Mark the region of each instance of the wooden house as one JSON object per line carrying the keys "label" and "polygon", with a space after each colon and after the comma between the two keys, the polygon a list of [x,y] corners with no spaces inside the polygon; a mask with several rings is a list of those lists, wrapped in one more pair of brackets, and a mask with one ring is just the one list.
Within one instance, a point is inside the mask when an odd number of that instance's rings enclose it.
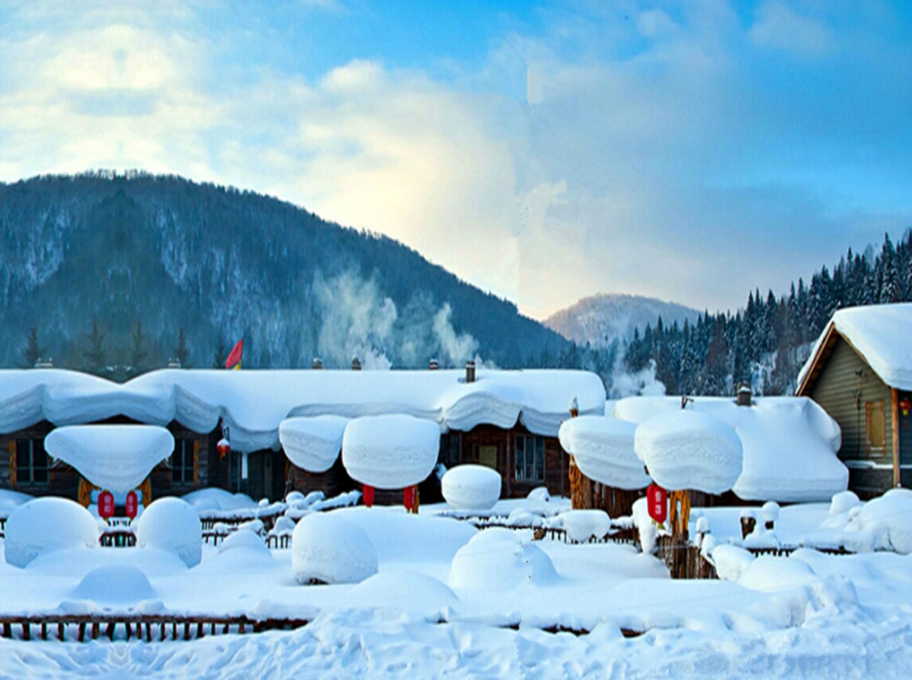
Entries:
{"label": "wooden house", "polygon": [[863,497],[877,495],[894,486],[912,486],[912,349],[912,303],[851,308],[837,311],[823,332],[799,377],[797,392],[816,401],[838,422],[842,432],[842,444],[838,455],[850,469],[850,488]]}

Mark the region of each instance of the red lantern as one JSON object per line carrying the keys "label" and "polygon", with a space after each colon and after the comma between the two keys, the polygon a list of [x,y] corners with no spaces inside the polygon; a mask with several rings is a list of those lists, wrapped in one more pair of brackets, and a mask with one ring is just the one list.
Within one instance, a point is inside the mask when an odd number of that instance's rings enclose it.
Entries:
{"label": "red lantern", "polygon": [[662,523],[666,520],[668,507],[667,505],[668,495],[667,490],[652,482],[647,490],[647,500],[649,516],[657,523]]}
{"label": "red lantern", "polygon": [[415,504],[416,492],[416,486],[408,486],[403,491],[403,502],[405,507],[407,511],[411,512]]}
{"label": "red lantern", "polygon": [[912,401],[907,397],[902,399],[899,403],[899,407],[901,410],[903,416],[908,416],[912,407]]}
{"label": "red lantern", "polygon": [[363,500],[366,507],[372,507],[374,500],[374,488],[368,485],[364,485],[363,490]]}
{"label": "red lantern", "polygon": [[113,495],[110,491],[102,491],[98,497],[98,513],[101,518],[106,519],[113,517],[115,509],[115,501]]}
{"label": "red lantern", "polygon": [[230,453],[231,449],[230,443],[228,439],[223,437],[217,444],[217,450],[221,459],[223,459]]}
{"label": "red lantern", "polygon": [[136,517],[138,510],[138,498],[135,491],[131,490],[126,496],[125,505],[126,516],[132,519]]}

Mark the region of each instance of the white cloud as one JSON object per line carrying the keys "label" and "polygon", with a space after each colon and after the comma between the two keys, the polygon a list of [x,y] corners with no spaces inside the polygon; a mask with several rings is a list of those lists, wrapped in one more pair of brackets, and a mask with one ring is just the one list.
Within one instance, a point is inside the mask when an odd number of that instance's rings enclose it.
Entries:
{"label": "white cloud", "polygon": [[829,52],[834,48],[835,38],[832,31],[823,21],[800,14],[780,0],[768,0],[758,9],[756,20],[749,33],[751,39],[759,45],[807,55],[820,56]]}

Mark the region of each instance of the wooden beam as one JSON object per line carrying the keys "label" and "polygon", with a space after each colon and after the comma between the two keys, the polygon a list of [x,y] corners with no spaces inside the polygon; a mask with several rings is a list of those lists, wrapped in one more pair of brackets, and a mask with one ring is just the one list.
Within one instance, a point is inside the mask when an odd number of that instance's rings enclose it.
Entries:
{"label": "wooden beam", "polygon": [[896,388],[891,388],[891,395],[892,408],[891,413],[892,447],[893,479],[893,486],[897,487],[901,486],[900,449],[899,392]]}

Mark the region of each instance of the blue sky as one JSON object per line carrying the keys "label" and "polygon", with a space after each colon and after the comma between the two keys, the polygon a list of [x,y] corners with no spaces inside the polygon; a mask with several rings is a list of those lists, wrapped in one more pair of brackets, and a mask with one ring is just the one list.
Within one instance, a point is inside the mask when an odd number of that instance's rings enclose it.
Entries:
{"label": "blue sky", "polygon": [[379,2],[371,0],[318,0],[79,3],[0,1],[0,180],[100,167],[145,168],[267,192],[305,206],[329,219],[390,234],[468,280],[516,301],[525,312],[538,318],[598,290],[639,293],[715,309],[739,306],[753,287],[783,291],[791,280],[891,232],[896,237],[912,224],[912,2],[801,0],[616,2]]}

